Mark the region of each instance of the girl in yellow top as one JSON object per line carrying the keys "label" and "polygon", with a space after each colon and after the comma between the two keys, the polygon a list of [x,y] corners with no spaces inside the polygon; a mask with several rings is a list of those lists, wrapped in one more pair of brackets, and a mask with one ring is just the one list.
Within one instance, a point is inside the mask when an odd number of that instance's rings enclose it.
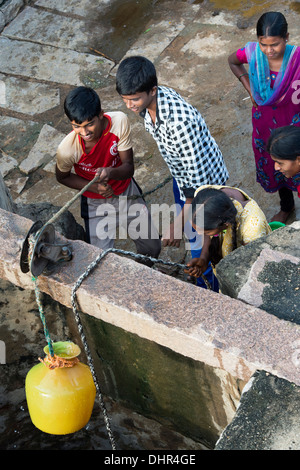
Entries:
{"label": "girl in yellow top", "polygon": [[204,234],[204,242],[200,258],[194,258],[188,264],[189,268],[188,273],[192,276],[199,277],[206,269],[210,260],[214,267],[224,257],[237,248],[270,233],[271,229],[268,224],[264,214],[256,202],[252,199],[243,191],[239,189],[227,186],[210,185],[200,186],[196,192],[192,204],[192,224],[194,229],[199,233]]}

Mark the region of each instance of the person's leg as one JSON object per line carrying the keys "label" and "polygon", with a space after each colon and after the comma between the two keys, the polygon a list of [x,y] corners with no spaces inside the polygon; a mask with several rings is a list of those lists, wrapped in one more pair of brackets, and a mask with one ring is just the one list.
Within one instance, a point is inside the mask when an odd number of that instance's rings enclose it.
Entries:
{"label": "person's leg", "polygon": [[86,232],[86,242],[104,250],[113,247],[116,236],[117,216],[116,204],[117,202],[114,198],[104,199],[93,199],[82,196],[81,199],[81,216],[84,220]]}
{"label": "person's leg", "polygon": [[[124,226],[126,221],[126,227],[128,231],[128,234],[135,244],[137,253],[149,256],[155,258],[157,258],[161,250],[161,242],[158,231],[154,224],[149,211],[144,200],[141,196],[141,191],[136,182],[132,178],[132,180],[129,186],[122,196],[127,196],[127,217],[125,222],[120,213],[120,226]],[[153,264],[146,262],[149,266]],[[136,198],[132,198],[132,196],[137,196]]]}
{"label": "person's leg", "polygon": [[284,187],[279,190],[280,202],[280,208],[281,208],[280,212],[279,212],[273,216],[272,221],[276,221],[284,223],[286,223],[287,219],[295,207],[293,192],[293,191],[288,188]]}
{"label": "person's leg", "polygon": [[[185,232],[189,240],[191,253],[192,258],[199,258],[201,254],[202,248],[202,237],[194,230],[190,224],[185,226]],[[212,268],[210,262],[207,270],[203,273],[209,283],[213,291],[219,292],[219,285],[216,277],[214,276]],[[175,203],[180,205],[181,209],[186,202],[180,199],[180,194],[176,180],[173,177],[173,191]],[[202,277],[198,277],[196,282],[197,286],[207,288],[206,284]]]}

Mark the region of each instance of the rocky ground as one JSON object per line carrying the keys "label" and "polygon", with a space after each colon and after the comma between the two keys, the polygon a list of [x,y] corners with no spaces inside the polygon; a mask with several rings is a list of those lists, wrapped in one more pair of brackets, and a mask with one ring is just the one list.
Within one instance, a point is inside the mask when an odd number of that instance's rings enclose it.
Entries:
{"label": "rocky ground", "polygon": [[[55,154],[57,145],[70,128],[62,108],[63,100],[70,89],[81,84],[91,86],[99,92],[104,110],[127,110],[115,90],[115,73],[117,65],[124,56],[135,54],[145,55],[156,64],[160,83],[174,88],[200,110],[223,153],[230,175],[228,184],[240,187],[257,200],[269,219],[278,209],[278,196],[265,193],[255,180],[255,169],[251,146],[251,105],[242,86],[232,74],[227,63],[228,55],[251,39],[255,41],[255,24],[261,13],[270,9],[282,11],[288,19],[291,43],[300,44],[299,21],[299,3],[289,1],[259,2],[255,0],[227,1],[199,1],[99,0],[96,5],[85,0],[4,0],[0,1],[0,111],[0,170],[16,204],[47,202],[62,207],[75,193],[57,183],[54,174]],[[37,350],[36,338],[43,340],[34,299],[31,294],[3,283],[1,287],[0,338],[8,338],[7,365],[0,366],[2,394],[0,398],[1,416],[0,427],[5,437],[0,439],[0,448],[23,448],[31,444],[27,441],[29,419],[24,429],[24,393],[22,379]],[[135,159],[135,177],[145,193],[163,184],[146,198],[148,204],[161,203],[173,204],[172,186],[167,168],[160,156],[155,144],[145,132],[141,120],[132,113],[131,119]],[[159,448],[164,439],[160,436],[157,445],[151,431],[145,441],[121,444],[141,448]],[[163,250],[162,256],[180,263],[187,255],[183,246],[180,250]],[[58,446],[56,440],[53,444],[43,443],[38,437],[31,440],[33,446],[48,448]],[[70,209],[76,220],[81,223],[78,201]],[[172,447],[194,448],[195,444],[180,440]],[[300,206],[297,200],[297,210],[289,222],[300,218]],[[117,243],[122,248],[131,248],[130,243]],[[101,447],[102,440],[90,444]],[[62,444],[60,439],[60,445],[69,448],[69,441]]]}

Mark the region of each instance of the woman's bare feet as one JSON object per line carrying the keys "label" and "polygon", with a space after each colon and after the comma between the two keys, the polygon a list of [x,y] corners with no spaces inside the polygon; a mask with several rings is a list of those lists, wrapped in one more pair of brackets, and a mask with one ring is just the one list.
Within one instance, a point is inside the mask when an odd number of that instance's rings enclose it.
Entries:
{"label": "woman's bare feet", "polygon": [[287,220],[290,215],[294,210],[293,208],[291,211],[287,212],[280,210],[282,211],[280,211],[272,217],[271,222],[277,221],[285,224]]}

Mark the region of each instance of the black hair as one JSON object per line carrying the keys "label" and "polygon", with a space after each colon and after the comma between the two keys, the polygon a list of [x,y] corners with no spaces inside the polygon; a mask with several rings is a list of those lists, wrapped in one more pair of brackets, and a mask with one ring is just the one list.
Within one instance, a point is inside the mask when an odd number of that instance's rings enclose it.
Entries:
{"label": "black hair", "polygon": [[116,76],[116,90],[121,95],[133,95],[140,92],[145,92],[149,93],[157,84],[157,76],[154,64],[146,58],[142,56],[132,56],[123,60],[119,65]]}
{"label": "black hair", "polygon": [[71,122],[74,121],[78,124],[80,124],[85,121],[91,121],[95,116],[99,116],[101,109],[101,104],[100,99],[97,93],[92,89],[84,86],[80,86],[70,91],[67,96],[64,102],[64,109],[65,113]]}
{"label": "black hair", "polygon": [[295,161],[300,154],[300,128],[295,126],[283,126],[285,127],[278,128],[272,131],[271,135],[268,141],[267,148],[268,153],[274,157],[280,160],[290,160]]}
{"label": "black hair", "polygon": [[282,13],[278,12],[267,12],[262,15],[258,20],[256,28],[258,37],[262,36],[263,37],[273,37],[278,36],[282,38],[286,38],[288,31],[288,25],[285,17]]}
{"label": "black hair", "polygon": [[[226,194],[221,190],[213,188],[205,188],[197,193],[192,202],[192,223],[196,225],[196,227],[202,228],[206,231],[220,228],[225,224],[230,224],[232,227],[232,233],[233,251],[237,246],[236,236],[237,226],[236,217],[237,211],[232,201],[227,194]],[[222,258],[220,238],[218,237],[212,237],[209,252],[211,263],[215,266]],[[199,226],[199,222],[196,218],[199,210],[203,210],[203,218],[204,226],[200,227]]]}

